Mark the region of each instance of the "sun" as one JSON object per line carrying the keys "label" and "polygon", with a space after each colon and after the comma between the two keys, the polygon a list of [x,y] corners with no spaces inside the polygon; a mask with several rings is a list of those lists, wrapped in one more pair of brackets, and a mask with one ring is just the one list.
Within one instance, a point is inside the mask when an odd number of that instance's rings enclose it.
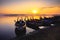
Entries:
{"label": "sun", "polygon": [[37,14],[38,12],[38,10],[32,10],[33,15],[34,14]]}

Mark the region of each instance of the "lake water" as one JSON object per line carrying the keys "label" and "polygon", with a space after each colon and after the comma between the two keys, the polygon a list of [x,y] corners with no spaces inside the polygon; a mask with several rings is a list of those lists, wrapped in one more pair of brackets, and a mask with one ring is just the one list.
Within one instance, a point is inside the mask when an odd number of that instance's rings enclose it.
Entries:
{"label": "lake water", "polygon": [[[15,30],[15,24],[14,20],[16,20],[18,16],[14,16],[16,17],[12,16],[9,17],[7,16],[2,17],[4,16],[0,17],[0,40],[8,40],[12,38],[16,37]],[[27,27],[26,26],[27,31],[26,29],[27,32],[25,33],[28,33],[34,31],[34,30]],[[26,18],[24,17],[26,16],[20,16],[19,15],[20,20],[21,18],[22,17],[22,19]],[[39,16],[35,16],[34,18],[40,19],[39,18]],[[27,17],[30,18],[30,17],[33,18],[34,17],[29,16]]]}
{"label": "lake water", "polygon": [[[14,26],[15,22],[13,21],[17,19],[17,17],[0,17],[0,40],[8,40],[12,38],[16,37],[15,32],[15,24]],[[27,28],[26,27],[27,31],[26,33],[28,33],[34,31],[33,29]]]}

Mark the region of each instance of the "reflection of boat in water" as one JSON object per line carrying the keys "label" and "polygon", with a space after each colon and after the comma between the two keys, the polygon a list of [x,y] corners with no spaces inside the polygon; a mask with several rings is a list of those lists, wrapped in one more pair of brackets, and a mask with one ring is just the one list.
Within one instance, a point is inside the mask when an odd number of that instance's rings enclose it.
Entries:
{"label": "reflection of boat in water", "polygon": [[15,27],[15,32],[17,36],[22,36],[26,34],[26,27],[24,27],[25,23],[23,20],[18,20],[20,21],[17,20],[15,24],[16,28]]}

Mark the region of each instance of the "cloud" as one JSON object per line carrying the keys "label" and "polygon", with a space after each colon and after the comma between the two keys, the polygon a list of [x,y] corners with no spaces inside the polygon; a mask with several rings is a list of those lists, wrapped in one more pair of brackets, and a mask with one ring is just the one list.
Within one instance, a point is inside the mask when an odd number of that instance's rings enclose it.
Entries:
{"label": "cloud", "polygon": [[41,7],[44,8],[54,8],[55,7],[60,8],[60,6],[53,6],[51,7]]}

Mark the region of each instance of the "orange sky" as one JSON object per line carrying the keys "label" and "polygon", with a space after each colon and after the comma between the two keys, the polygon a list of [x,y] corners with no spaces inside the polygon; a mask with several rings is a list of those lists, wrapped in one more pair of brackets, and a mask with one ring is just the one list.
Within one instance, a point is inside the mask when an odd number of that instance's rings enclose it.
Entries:
{"label": "orange sky", "polygon": [[[12,2],[5,4],[4,3],[1,7],[0,5],[0,13],[5,14],[33,14],[32,11],[34,10],[38,11],[37,14],[60,14],[60,5],[55,4],[57,5],[54,4],[49,4],[48,2],[44,3],[46,2],[34,1],[24,1],[20,2],[21,1],[17,2]],[[45,7],[45,8],[44,9],[44,7]]]}
{"label": "orange sky", "polygon": [[25,14],[30,14],[28,13],[32,14],[32,10],[37,10],[38,12],[38,14],[51,14],[60,13],[60,8],[59,7],[47,8],[41,9],[43,8],[27,8],[29,9],[21,8],[21,9],[17,7],[17,9],[14,8],[16,7],[12,8],[2,8],[0,12],[1,13],[3,13],[10,14],[8,13],[13,14],[22,14],[20,13]]}

